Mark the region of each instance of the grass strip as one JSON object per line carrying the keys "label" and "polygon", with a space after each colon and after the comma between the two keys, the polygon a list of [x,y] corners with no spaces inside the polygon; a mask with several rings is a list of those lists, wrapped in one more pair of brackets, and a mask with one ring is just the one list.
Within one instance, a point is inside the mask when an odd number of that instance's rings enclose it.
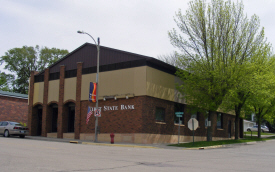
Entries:
{"label": "grass strip", "polygon": [[[275,133],[265,133],[261,132],[261,135],[275,135]],[[249,132],[244,132],[245,135],[251,135],[251,134],[250,130]],[[257,132],[252,132],[252,135],[257,135],[259,133]]]}
{"label": "grass strip", "polygon": [[214,146],[221,145],[232,144],[241,143],[257,141],[263,141],[271,139],[275,139],[275,137],[263,138],[258,138],[253,136],[252,139],[250,136],[246,136],[244,139],[234,140],[225,140],[213,141],[207,142],[209,141],[202,141],[194,142],[194,146],[192,142],[187,143],[173,144],[167,146],[184,147],[190,148],[195,147],[203,147]]}

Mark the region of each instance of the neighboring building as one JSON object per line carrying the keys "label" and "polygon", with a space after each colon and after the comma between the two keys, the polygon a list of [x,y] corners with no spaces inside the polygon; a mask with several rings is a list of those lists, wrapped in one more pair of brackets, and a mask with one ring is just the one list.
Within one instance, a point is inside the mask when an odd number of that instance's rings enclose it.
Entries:
{"label": "neighboring building", "polygon": [[[181,82],[175,75],[175,67],[153,58],[100,46],[100,53],[99,96],[99,105],[102,111],[102,117],[99,117],[100,134],[98,136],[98,141],[110,141],[110,133],[115,133],[115,142],[146,143],[173,143],[177,142],[178,126],[179,121],[174,112],[180,111],[184,112],[184,116],[180,120],[184,123],[180,125],[180,141],[191,141],[192,132],[188,129],[187,124],[192,114],[199,122],[199,127],[195,132],[195,140],[206,140],[206,133],[205,118],[203,114],[194,111],[188,107],[180,97],[178,92],[175,88],[175,83]],[[28,119],[30,126],[30,135],[41,135],[45,137],[71,138],[85,140],[93,140],[95,131],[95,116],[91,117],[87,126],[86,119],[88,106],[95,107],[95,103],[88,102],[90,82],[95,82],[96,78],[96,64],[97,50],[95,45],[86,43],[69,54],[45,70],[39,73],[32,72],[30,80],[29,97],[29,110]],[[213,139],[225,139],[234,135],[234,115],[222,113],[217,113],[212,124],[215,128],[213,132]],[[242,126],[242,122],[240,126],[240,131],[243,131]]]}
{"label": "neighboring building", "polygon": [[17,93],[13,93],[4,91],[0,91],[0,121],[11,121],[27,123],[28,119],[28,95],[21,94]]}

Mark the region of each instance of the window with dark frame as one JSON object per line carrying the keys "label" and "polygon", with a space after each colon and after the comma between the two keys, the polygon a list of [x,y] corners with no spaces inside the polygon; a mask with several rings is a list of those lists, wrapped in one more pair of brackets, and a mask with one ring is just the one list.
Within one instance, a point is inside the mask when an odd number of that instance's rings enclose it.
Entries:
{"label": "window with dark frame", "polygon": [[[179,124],[179,121],[181,125],[184,125],[184,115],[183,113],[182,117],[177,117],[175,113],[174,114],[174,124]],[[177,112],[184,112],[184,105],[177,103],[175,103],[174,107],[174,111]]]}
{"label": "window with dark frame", "polygon": [[191,114],[191,118],[193,118],[197,119],[197,112],[194,112]]}
{"label": "window with dark frame", "polygon": [[177,117],[174,113],[174,124],[179,124],[180,121],[180,125],[184,125],[184,115],[183,113],[182,117]]}
{"label": "window with dark frame", "polygon": [[165,122],[165,109],[164,108],[156,107],[156,111],[155,114],[157,123],[158,122]]}
{"label": "window with dark frame", "polygon": [[223,114],[221,113],[217,113],[217,129],[222,129],[223,127]]}
{"label": "window with dark frame", "polygon": [[209,123],[208,119],[209,113],[209,111],[205,111],[205,115],[204,113],[205,117],[205,127],[207,128]]}
{"label": "window with dark frame", "polygon": [[206,117],[205,120],[205,127],[208,127],[208,117]]}
{"label": "window with dark frame", "polygon": [[191,114],[191,118],[193,118],[197,119],[198,122],[199,120],[199,112],[194,112]]}

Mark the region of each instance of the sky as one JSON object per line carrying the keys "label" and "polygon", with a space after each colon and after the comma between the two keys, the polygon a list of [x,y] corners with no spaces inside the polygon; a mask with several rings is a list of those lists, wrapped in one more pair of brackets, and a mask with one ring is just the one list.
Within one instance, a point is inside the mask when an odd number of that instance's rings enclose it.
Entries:
{"label": "sky", "polygon": [[[168,54],[177,49],[172,46],[168,37],[168,32],[177,26],[174,21],[175,12],[181,9],[184,13],[188,6],[189,0],[0,0],[0,40],[0,56],[3,56],[9,49],[16,48],[20,48],[25,45],[28,46],[45,46],[49,48],[53,48],[66,49],[70,52],[87,42],[94,43],[92,39],[87,35],[79,34],[76,32],[79,30],[87,32],[95,38],[100,37],[100,45],[112,48],[157,58],[160,55]],[[244,0],[244,12],[250,17],[254,14],[258,15],[261,22],[261,26],[265,28],[266,37],[269,42],[275,45],[275,0]],[[3,72],[3,64],[0,68]]]}

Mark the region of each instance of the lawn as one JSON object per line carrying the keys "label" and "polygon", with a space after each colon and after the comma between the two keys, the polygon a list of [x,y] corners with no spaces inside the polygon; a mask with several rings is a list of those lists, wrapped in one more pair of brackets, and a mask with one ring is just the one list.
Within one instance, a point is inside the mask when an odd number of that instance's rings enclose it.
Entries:
{"label": "lawn", "polygon": [[251,138],[250,136],[246,136],[244,139],[234,140],[225,140],[213,141],[209,142],[205,141],[194,142],[194,144],[193,146],[193,142],[187,143],[180,143],[179,145],[177,144],[172,144],[168,146],[185,147],[189,147],[187,148],[196,147],[204,147],[213,146],[229,144],[241,143],[257,141],[264,141],[270,139],[275,139],[275,137],[265,138],[258,138],[254,136]]}
{"label": "lawn", "polygon": [[[275,133],[265,133],[261,132],[261,135],[275,135]],[[251,132],[244,132],[245,135],[251,135]],[[258,135],[258,132],[252,132],[252,135]]]}

